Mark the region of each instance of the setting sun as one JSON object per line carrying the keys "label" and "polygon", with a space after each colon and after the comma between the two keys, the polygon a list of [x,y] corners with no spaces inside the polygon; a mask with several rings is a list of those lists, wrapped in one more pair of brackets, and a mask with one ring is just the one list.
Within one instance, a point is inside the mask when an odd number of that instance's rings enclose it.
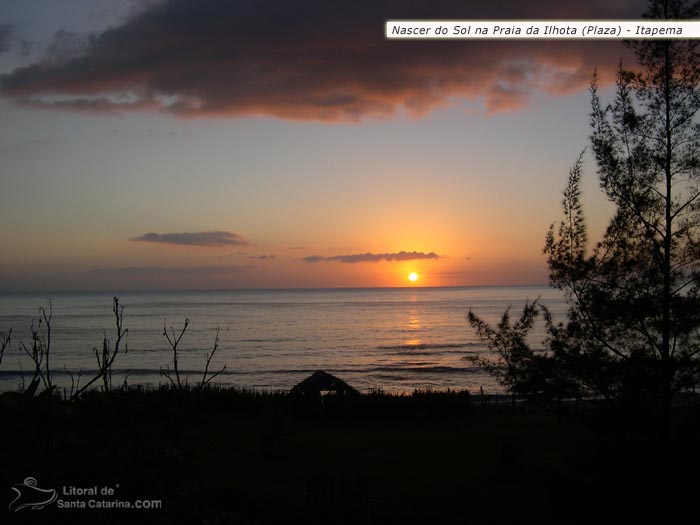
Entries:
{"label": "setting sun", "polygon": [[409,281],[414,282],[416,282],[417,281],[419,277],[417,273],[413,272],[408,275],[408,277]]}

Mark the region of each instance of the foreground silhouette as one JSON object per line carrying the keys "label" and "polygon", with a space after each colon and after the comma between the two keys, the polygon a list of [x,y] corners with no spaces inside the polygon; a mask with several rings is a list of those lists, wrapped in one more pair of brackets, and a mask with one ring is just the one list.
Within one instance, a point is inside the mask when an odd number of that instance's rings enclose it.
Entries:
{"label": "foreground silhouette", "polygon": [[[31,475],[42,489],[56,489],[61,500],[71,499],[61,493],[62,486],[118,486],[118,498],[162,500],[161,508],[146,510],[101,509],[100,514],[106,523],[327,523],[331,515],[335,523],[558,523],[598,523],[605,518],[641,522],[654,513],[654,473],[648,470],[648,447],[629,434],[624,440],[602,439],[594,427],[610,423],[593,415],[586,424],[526,405],[512,407],[507,397],[502,403],[472,404],[468,393],[419,391],[409,396],[395,396],[378,393],[349,396],[329,394],[321,398],[195,386],[186,388],[117,389],[107,392],[92,391],[72,402],[48,398],[30,400],[17,394],[0,394],[0,417],[22,432],[0,432],[0,461],[3,466],[5,503],[0,510],[0,517],[15,494],[10,488]],[[96,514],[87,510],[58,508],[57,501],[41,510],[16,512],[22,523],[95,523]],[[679,503],[667,511],[667,523],[696,513],[692,484],[679,483],[673,499]],[[671,473],[678,482],[699,469],[700,457],[680,451],[672,454]],[[689,444],[700,434],[696,410],[675,413]]]}
{"label": "foreground silhouette", "polygon": [[320,396],[325,393],[332,393],[338,395],[357,395],[358,391],[349,385],[343,380],[323,371],[316,371],[311,376],[294,386],[290,391],[290,395],[297,396]]}
{"label": "foreground silhouette", "polygon": [[[601,188],[616,209],[600,242],[589,252],[580,189],[583,155],[571,169],[562,204],[565,217],[548,231],[544,252],[548,259],[551,285],[563,291],[569,306],[566,323],[555,323],[545,305],[537,301],[527,305],[519,319],[512,323],[508,311],[497,328],[489,327],[472,311],[468,321],[502,358],[498,364],[475,360],[496,374],[510,391],[551,406],[565,398],[588,399],[606,409],[639,416],[653,428],[662,455],[670,445],[673,401],[694,391],[700,371],[700,216],[700,44],[697,40],[641,41],[629,43],[639,63],[634,71],[620,67],[615,98],[608,106],[599,99],[597,81],[592,81],[592,147]],[[686,19],[700,16],[700,5],[676,0],[652,0],[646,16],[652,19]],[[547,329],[543,352],[533,350],[527,335],[541,313]]]}

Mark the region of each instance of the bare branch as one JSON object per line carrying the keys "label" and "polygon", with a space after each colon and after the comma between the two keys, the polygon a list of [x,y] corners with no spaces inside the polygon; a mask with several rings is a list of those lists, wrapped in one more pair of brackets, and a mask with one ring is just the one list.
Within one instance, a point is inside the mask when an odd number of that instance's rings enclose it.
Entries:
{"label": "bare branch", "polygon": [[218,349],[220,338],[220,327],[218,327],[216,333],[214,345],[211,351],[208,355],[204,372],[199,387],[200,391],[206,385],[211,382],[214,378],[223,373],[226,369],[226,364],[219,371],[208,377],[208,372],[211,360]]}
{"label": "bare branch", "polygon": [[113,306],[112,310],[115,318],[116,334],[116,339],[113,349],[105,333],[103,340],[102,349],[101,353],[95,346],[93,349],[97,363],[98,369],[97,374],[81,388],[77,388],[71,399],[76,399],[98,380],[102,379],[104,390],[109,392],[112,382],[112,372],[113,364],[117,356],[120,352],[122,343],[124,340],[124,353],[128,353],[128,344],[125,340],[128,335],[128,329],[123,329],[123,319],[125,307],[119,304],[119,299],[115,296],[113,299]]}
{"label": "bare branch", "polygon": [[2,362],[3,357],[6,349],[11,343],[12,328],[7,332],[0,332],[0,365]]}
{"label": "bare branch", "polygon": [[170,328],[171,336],[168,332],[165,320],[163,326],[163,334],[166,338],[172,350],[173,358],[173,367],[176,380],[173,384],[179,389],[183,389],[183,384],[180,377],[178,366],[178,346],[189,325],[189,319],[186,318],[182,329],[177,337],[172,326]]}

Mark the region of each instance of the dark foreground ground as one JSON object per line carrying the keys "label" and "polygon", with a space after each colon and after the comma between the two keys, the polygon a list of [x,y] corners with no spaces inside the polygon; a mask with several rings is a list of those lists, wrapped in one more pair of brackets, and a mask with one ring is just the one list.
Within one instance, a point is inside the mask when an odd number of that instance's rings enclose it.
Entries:
{"label": "dark foreground ground", "polygon": [[[146,391],[135,390],[89,395],[77,403],[23,398],[16,394],[0,395],[0,523],[204,523],[217,524],[300,523],[317,524],[587,523],[643,523],[664,513],[663,522],[698,523],[698,429],[696,409],[687,408],[677,413],[672,455],[661,469],[654,440],[623,424],[619,415],[563,417],[527,406],[471,401],[466,394],[427,394],[399,397],[376,395],[354,398],[292,399],[282,394],[256,394],[216,389],[204,392]],[[10,512],[8,507],[17,494],[11,487],[35,477],[37,489],[56,490],[58,499],[42,509]],[[65,509],[68,504],[147,500],[152,509]],[[661,511],[659,480],[664,475],[672,488]],[[96,487],[98,495],[71,495],[71,487]]]}

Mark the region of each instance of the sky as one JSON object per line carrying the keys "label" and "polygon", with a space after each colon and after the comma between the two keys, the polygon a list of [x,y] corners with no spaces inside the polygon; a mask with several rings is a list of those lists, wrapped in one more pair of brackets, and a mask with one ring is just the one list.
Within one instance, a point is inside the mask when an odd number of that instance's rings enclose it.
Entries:
{"label": "sky", "polygon": [[[633,60],[621,42],[385,41],[383,33],[386,18],[639,19],[645,2],[616,0],[580,2],[506,0],[494,2],[363,0],[346,3],[317,0],[196,1],[175,0],[0,0],[0,292],[47,291],[496,285],[547,284],[547,265],[542,250],[548,226],[559,219],[561,196],[569,169],[589,141],[590,81],[597,70],[603,97],[609,98],[619,62]],[[582,199],[593,240],[603,231],[611,210],[598,188],[594,161],[587,154]],[[414,271],[420,277],[414,284],[406,278]]]}

